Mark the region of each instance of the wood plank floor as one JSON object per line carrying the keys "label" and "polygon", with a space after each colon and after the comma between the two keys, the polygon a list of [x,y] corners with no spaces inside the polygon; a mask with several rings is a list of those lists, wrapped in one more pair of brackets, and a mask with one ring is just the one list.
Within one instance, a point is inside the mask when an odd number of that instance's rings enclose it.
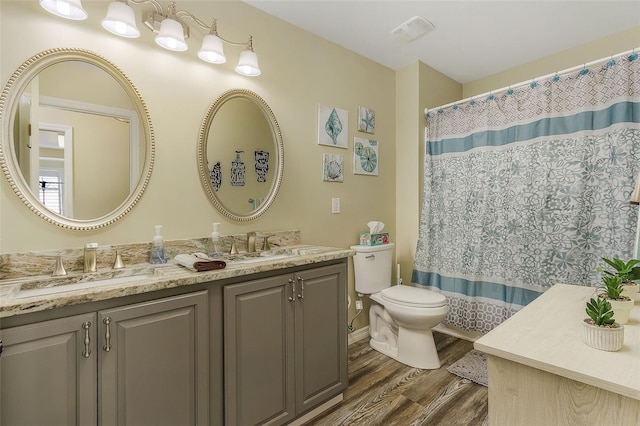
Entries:
{"label": "wood plank floor", "polygon": [[404,365],[372,349],[368,343],[368,339],[349,345],[349,387],[345,392],[343,401],[326,412],[306,423],[305,426],[372,425],[397,425],[401,426],[436,425],[487,425],[488,404],[487,399],[487,388],[449,373],[447,367],[462,357],[473,348],[473,343],[439,333],[433,333],[442,365],[439,370],[422,370]]}

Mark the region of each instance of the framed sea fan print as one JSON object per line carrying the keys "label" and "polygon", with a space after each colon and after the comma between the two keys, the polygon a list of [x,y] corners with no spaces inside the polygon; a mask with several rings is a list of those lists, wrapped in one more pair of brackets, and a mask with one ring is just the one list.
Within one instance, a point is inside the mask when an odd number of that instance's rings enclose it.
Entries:
{"label": "framed sea fan print", "polygon": [[337,108],[318,104],[318,144],[348,149],[348,111]]}
{"label": "framed sea fan print", "polygon": [[327,154],[325,152],[323,155],[323,181],[328,182],[343,182],[344,178],[344,157],[340,155]]}
{"label": "framed sea fan print", "polygon": [[354,164],[353,173],[357,174],[377,176],[379,168],[378,165],[379,161],[378,152],[378,141],[364,138],[354,137]]}
{"label": "framed sea fan print", "polygon": [[359,131],[372,134],[375,133],[375,110],[364,107],[359,105],[358,110],[358,129]]}

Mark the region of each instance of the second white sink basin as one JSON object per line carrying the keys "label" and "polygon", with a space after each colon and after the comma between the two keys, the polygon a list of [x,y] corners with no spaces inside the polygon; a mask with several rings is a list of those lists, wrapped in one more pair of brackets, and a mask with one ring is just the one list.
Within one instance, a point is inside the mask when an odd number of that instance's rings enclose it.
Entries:
{"label": "second white sink basin", "polygon": [[112,278],[92,281],[73,283],[75,284],[67,284],[49,287],[45,287],[15,292],[14,299],[20,299],[37,296],[49,295],[83,289],[89,289],[93,288],[119,284],[128,283],[145,280],[151,278],[151,275],[141,274],[143,275],[135,275]]}
{"label": "second white sink basin", "polygon": [[280,254],[277,254],[265,256],[260,256],[243,259],[227,261],[231,264],[245,264],[271,261],[284,259],[294,257],[295,255],[284,253]]}

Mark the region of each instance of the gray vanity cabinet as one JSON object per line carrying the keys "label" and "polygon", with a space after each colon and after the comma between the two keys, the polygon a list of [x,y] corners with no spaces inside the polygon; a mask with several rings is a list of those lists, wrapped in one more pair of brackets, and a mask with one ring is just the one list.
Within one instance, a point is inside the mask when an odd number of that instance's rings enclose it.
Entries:
{"label": "gray vanity cabinet", "polygon": [[342,263],[230,285],[224,286],[224,357],[225,405],[225,423],[229,425],[284,424],[337,395],[347,387],[346,263]]}
{"label": "gray vanity cabinet", "polygon": [[98,315],[100,349],[99,356],[100,391],[99,396],[99,424],[104,425],[203,425],[208,423],[208,374],[209,352],[207,320],[207,294],[205,291],[101,311]]}
{"label": "gray vanity cabinet", "polygon": [[37,425],[65,426],[72,425],[95,425],[97,421],[96,411],[97,393],[97,365],[96,360],[97,346],[95,336],[96,313],[88,313],[79,315],[1,330],[0,335],[4,348],[0,358],[0,424],[4,426],[14,425],[18,426]]}
{"label": "gray vanity cabinet", "polygon": [[135,304],[104,309],[80,315],[48,320],[1,330],[0,337],[5,347],[0,357],[0,424],[5,425],[173,425],[208,424],[208,380],[209,348],[207,291],[202,291]]}

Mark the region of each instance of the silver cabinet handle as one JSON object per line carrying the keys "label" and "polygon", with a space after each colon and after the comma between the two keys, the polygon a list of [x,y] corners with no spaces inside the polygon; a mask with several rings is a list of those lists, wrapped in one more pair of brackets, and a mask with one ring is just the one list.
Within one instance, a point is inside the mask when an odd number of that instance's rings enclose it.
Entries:
{"label": "silver cabinet handle", "polygon": [[295,289],[295,281],[291,278],[288,280],[291,285],[292,289],[291,297],[290,295],[289,297],[289,301],[294,302],[295,300],[295,298],[294,298],[296,290]]}
{"label": "silver cabinet handle", "polygon": [[111,348],[111,344],[110,341],[111,335],[110,328],[111,318],[106,316],[103,320],[103,324],[104,323],[106,327],[105,332],[105,344],[103,348],[105,352],[110,352]]}
{"label": "silver cabinet handle", "polygon": [[85,358],[89,358],[91,354],[90,343],[90,333],[89,331],[91,326],[91,322],[87,321],[82,324],[82,328],[85,332],[84,337],[84,350],[81,355]]}
{"label": "silver cabinet handle", "polygon": [[300,281],[300,285],[301,293],[297,295],[299,299],[304,299],[304,280],[302,277],[298,276],[297,279],[299,283]]}

